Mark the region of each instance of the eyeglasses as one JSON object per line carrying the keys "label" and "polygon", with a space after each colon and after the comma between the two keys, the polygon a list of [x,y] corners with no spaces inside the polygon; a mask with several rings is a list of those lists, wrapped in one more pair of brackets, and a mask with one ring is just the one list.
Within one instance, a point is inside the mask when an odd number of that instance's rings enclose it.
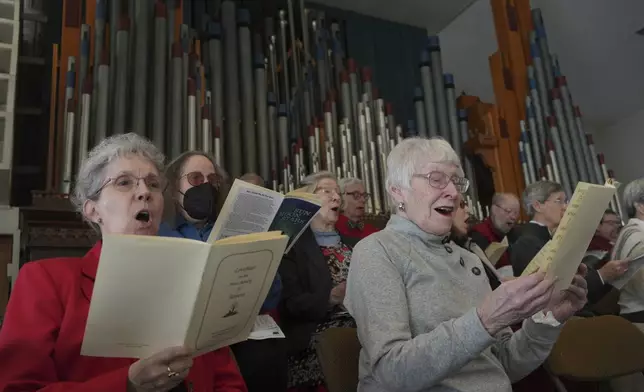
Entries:
{"label": "eyeglasses", "polygon": [[621,221],[609,220],[604,220],[600,223],[603,224],[607,224],[613,226],[621,226],[622,224],[622,222]]}
{"label": "eyeglasses", "polygon": [[569,203],[568,199],[564,199],[558,198],[553,200],[549,199],[545,202],[550,201],[560,205],[565,205],[569,204]]}
{"label": "eyeglasses", "polygon": [[332,196],[333,194],[334,193],[338,195],[339,196],[341,195],[340,191],[336,188],[316,188],[313,193],[317,194],[321,194],[325,196]]}
{"label": "eyeglasses", "polygon": [[415,177],[426,178],[432,187],[438,189],[445,189],[450,181],[454,184],[456,188],[459,193],[464,193],[468,190],[469,186],[469,181],[467,178],[456,176],[450,176],[442,172],[438,171],[433,171],[428,174],[418,174],[412,175]]}
{"label": "eyeglasses", "polygon": [[497,207],[503,211],[507,214],[511,216],[514,215],[519,215],[519,211],[514,210],[506,208],[505,208],[498,204],[493,204]]}
{"label": "eyeglasses", "polygon": [[195,187],[201,185],[206,181],[214,187],[217,188],[221,185],[222,179],[217,173],[211,173],[205,176],[204,174],[198,171],[195,171],[184,174],[181,178],[186,177],[190,185],[195,186]]}
{"label": "eyeglasses", "polygon": [[158,193],[164,192],[168,184],[167,180],[163,177],[155,175],[149,175],[145,177],[138,177],[131,174],[123,174],[113,178],[109,178],[94,195],[95,196],[99,194],[103,189],[110,185],[119,192],[129,192],[138,187],[140,181],[143,180],[146,186],[151,192]]}
{"label": "eyeglasses", "polygon": [[348,195],[352,196],[355,200],[362,200],[360,199],[366,200],[370,197],[370,193],[363,193],[356,191],[352,192],[345,192],[344,195]]}

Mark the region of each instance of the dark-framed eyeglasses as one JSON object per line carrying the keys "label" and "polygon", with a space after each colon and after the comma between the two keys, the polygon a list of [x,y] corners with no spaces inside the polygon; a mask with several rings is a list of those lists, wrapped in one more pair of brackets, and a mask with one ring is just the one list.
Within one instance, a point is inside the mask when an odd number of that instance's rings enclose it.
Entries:
{"label": "dark-framed eyeglasses", "polygon": [[618,220],[614,220],[606,219],[608,220],[603,220],[602,219],[601,224],[605,224],[613,226],[622,226],[622,222]]}
{"label": "dark-framed eyeglasses", "polygon": [[414,174],[414,177],[426,178],[428,181],[430,186],[437,189],[445,189],[450,182],[451,182],[455,185],[456,189],[459,193],[464,193],[468,191],[469,185],[469,181],[467,178],[458,176],[450,176],[440,171],[433,171],[427,174]]}
{"label": "dark-framed eyeglasses", "polygon": [[181,178],[186,177],[190,185],[195,187],[201,185],[206,181],[214,187],[219,188],[222,182],[221,176],[216,173],[212,173],[205,175],[201,172],[197,171],[193,171],[185,174],[181,176]]}
{"label": "dark-framed eyeglasses", "polygon": [[349,195],[355,199],[356,200],[366,200],[370,197],[370,193],[363,193],[358,191],[354,191],[352,192],[345,192],[344,195]]}
{"label": "dark-framed eyeglasses", "polygon": [[122,174],[116,177],[106,179],[107,180],[94,195],[95,196],[108,186],[112,186],[116,190],[122,192],[130,192],[138,187],[142,179],[146,186],[151,192],[157,193],[161,193],[166,190],[168,183],[164,176],[152,175],[153,174],[143,177],[138,177],[131,174]]}

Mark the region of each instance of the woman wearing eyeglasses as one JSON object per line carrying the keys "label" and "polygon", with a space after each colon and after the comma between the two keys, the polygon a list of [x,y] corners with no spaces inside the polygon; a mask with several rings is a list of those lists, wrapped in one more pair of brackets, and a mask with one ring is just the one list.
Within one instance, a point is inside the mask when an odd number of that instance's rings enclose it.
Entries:
{"label": "woman wearing eyeglasses", "polygon": [[[246,391],[245,384],[227,347],[192,359],[192,353],[181,347],[168,348],[148,358],[140,359],[85,357],[80,352],[101,250],[100,241],[82,258],[59,258],[27,263],[21,270],[9,302],[0,334],[0,387],[0,391],[97,392],[226,391]],[[163,192],[167,183],[162,173],[164,156],[149,141],[131,133],[105,139],[89,153],[88,158],[83,162],[77,176],[72,200],[84,219],[100,234],[157,235],[163,212]]]}
{"label": "woman wearing eyeglasses", "polygon": [[318,387],[323,385],[324,381],[315,350],[315,340],[317,334],[331,327],[354,327],[355,323],[342,304],[345,294],[346,280],[356,239],[343,236],[336,231],[335,226],[338,219],[341,202],[340,190],[335,175],[329,172],[319,172],[309,176],[303,180],[304,190],[318,195],[322,203],[321,209],[287,255],[283,258],[279,270],[283,280],[283,289],[280,307],[280,315],[288,346],[289,358],[289,391],[316,391]]}
{"label": "woman wearing eyeglasses", "polygon": [[[560,331],[560,325],[585,303],[586,292],[584,279],[578,275],[566,291],[553,293],[553,281],[545,279],[545,274],[536,274],[503,283],[492,292],[479,258],[450,241],[449,236],[460,196],[470,185],[463,175],[460,159],[448,143],[441,139],[407,138],[397,145],[388,155],[386,185],[393,208],[393,213],[385,229],[365,238],[356,245],[348,278],[345,305],[356,322],[361,345],[359,390],[363,392],[408,391],[511,392],[511,382],[521,379],[539,366],[548,355]],[[523,328],[514,334],[509,327],[522,320]]]}
{"label": "woman wearing eyeglasses", "polygon": [[[203,241],[207,240],[213,228],[217,215],[226,199],[229,189],[227,173],[217,165],[213,158],[202,152],[192,151],[182,154],[169,164],[165,171],[169,185],[166,192],[166,217],[158,235],[189,238]],[[259,341],[248,340],[231,346],[242,374],[250,391],[264,391],[269,390],[278,392],[286,390],[286,376],[287,370],[285,345],[281,339],[268,339]],[[281,290],[281,281],[278,273],[259,313],[272,313],[273,318],[277,318],[276,312]]]}
{"label": "woman wearing eyeglasses", "polygon": [[365,222],[366,205],[370,195],[366,192],[364,182],[357,178],[342,178],[339,182],[342,198],[341,214],[339,216],[336,225],[338,232],[346,236],[361,239],[379,230],[372,225]]}

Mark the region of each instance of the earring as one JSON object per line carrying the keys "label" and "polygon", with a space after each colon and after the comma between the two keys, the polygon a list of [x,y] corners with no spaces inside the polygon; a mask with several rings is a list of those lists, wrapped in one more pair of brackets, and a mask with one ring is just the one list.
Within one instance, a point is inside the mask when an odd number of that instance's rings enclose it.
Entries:
{"label": "earring", "polygon": [[99,218],[97,223],[100,224],[102,224],[103,223],[102,218]]}
{"label": "earring", "polygon": [[405,204],[402,202],[400,202],[397,207],[399,211],[400,211],[404,212],[405,210]]}

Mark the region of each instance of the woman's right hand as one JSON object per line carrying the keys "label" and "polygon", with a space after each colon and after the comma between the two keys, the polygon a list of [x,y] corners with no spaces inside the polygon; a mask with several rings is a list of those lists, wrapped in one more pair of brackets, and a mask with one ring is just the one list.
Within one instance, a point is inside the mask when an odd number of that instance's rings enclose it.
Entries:
{"label": "woman's right hand", "polygon": [[333,305],[339,305],[343,303],[346,291],[346,281],[337,285],[331,290],[330,299],[330,303]]}
{"label": "woman's right hand", "polygon": [[182,347],[172,347],[164,350],[147,358],[139,360],[130,366],[128,374],[128,392],[164,392],[169,391],[181,383],[187,376],[193,363],[192,358],[192,353],[189,349]]}
{"label": "woman's right hand", "polygon": [[487,296],[477,310],[480,319],[487,332],[493,336],[503,329],[527,319],[547,306],[553,293],[554,281],[545,277],[545,273],[540,272],[504,282],[495,290]]}

